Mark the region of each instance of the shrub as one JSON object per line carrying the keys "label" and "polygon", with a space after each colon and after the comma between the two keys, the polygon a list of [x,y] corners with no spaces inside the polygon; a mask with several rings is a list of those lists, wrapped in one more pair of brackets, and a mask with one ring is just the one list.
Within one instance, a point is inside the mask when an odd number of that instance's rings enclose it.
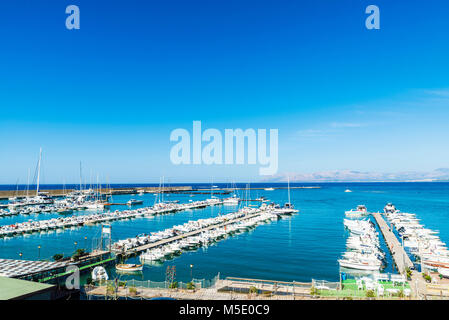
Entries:
{"label": "shrub", "polygon": [[173,281],[175,282],[170,283],[169,288],[172,289],[177,289],[178,287],[179,286],[177,281]]}
{"label": "shrub", "polygon": [[256,294],[258,293],[258,289],[254,286],[251,286],[249,289],[249,293],[252,294]]}
{"label": "shrub", "polygon": [[319,292],[318,289],[316,289],[313,285],[310,290],[310,295],[315,296],[313,295],[318,295]]}
{"label": "shrub", "polygon": [[72,259],[76,261],[78,261],[81,257],[86,255],[87,254],[85,249],[77,249],[73,255],[72,254]]}
{"label": "shrub", "polygon": [[107,285],[106,292],[107,295],[111,295],[115,293],[115,288],[113,283],[111,282],[110,281]]}
{"label": "shrub", "polygon": [[412,272],[410,269],[410,267],[409,269],[407,266],[406,271],[407,280],[411,280]]}
{"label": "shrub", "polygon": [[190,290],[195,290],[195,284],[193,282],[189,282],[188,284],[187,282],[187,289]]}
{"label": "shrub", "polygon": [[375,297],[375,294],[373,290],[367,290],[366,293],[366,297],[372,298]]}
{"label": "shrub", "polygon": [[137,295],[137,288],[134,286],[133,286],[129,288],[129,294],[132,295]]}
{"label": "shrub", "polygon": [[63,259],[64,255],[63,257],[63,254],[56,254],[53,256],[53,260],[56,261],[58,261],[62,259]]}
{"label": "shrub", "polygon": [[431,282],[432,279],[431,276],[425,273],[422,273],[423,278],[427,281],[425,282]]}

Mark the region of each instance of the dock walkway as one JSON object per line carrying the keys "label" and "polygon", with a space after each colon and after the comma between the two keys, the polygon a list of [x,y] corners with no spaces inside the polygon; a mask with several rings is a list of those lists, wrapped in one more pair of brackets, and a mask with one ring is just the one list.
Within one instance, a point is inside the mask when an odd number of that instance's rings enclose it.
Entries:
{"label": "dock walkway", "polygon": [[372,213],[382,233],[386,243],[390,251],[398,270],[401,274],[406,275],[405,268],[412,268],[413,264],[409,257],[406,253],[398,240],[396,236],[390,228],[382,217],[380,213]]}

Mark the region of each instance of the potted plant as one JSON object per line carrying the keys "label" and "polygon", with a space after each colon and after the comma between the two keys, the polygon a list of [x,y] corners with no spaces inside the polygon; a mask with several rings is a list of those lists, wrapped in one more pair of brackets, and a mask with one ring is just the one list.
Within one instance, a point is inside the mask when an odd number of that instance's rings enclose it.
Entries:
{"label": "potted plant", "polygon": [[59,261],[64,258],[63,254],[56,254],[53,256],[53,260],[55,261]]}

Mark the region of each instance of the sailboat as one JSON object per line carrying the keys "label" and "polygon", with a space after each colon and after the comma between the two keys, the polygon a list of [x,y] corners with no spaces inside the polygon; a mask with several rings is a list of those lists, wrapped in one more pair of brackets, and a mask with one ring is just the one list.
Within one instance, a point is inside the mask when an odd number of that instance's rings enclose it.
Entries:
{"label": "sailboat", "polygon": [[294,207],[292,203],[291,204],[290,191],[290,185],[289,176],[288,179],[288,202],[284,204],[284,206],[282,209],[285,215],[286,213],[287,215],[299,212],[299,210],[294,209]]}
{"label": "sailboat", "polygon": [[31,205],[37,205],[50,204],[54,203],[53,199],[47,195],[39,192],[40,182],[40,174],[42,155],[42,148],[40,148],[39,158],[37,166],[37,180],[36,195],[33,197],[27,197],[26,199],[22,200],[16,200],[9,203],[8,205],[10,209],[14,209],[17,207]]}
{"label": "sailboat", "polygon": [[[223,204],[226,205],[238,205],[240,201],[240,198],[237,196],[236,191],[236,186],[234,182],[231,186],[231,187],[233,191],[233,193],[232,197],[226,198],[223,200]],[[234,187],[233,189],[232,187],[233,185]]]}

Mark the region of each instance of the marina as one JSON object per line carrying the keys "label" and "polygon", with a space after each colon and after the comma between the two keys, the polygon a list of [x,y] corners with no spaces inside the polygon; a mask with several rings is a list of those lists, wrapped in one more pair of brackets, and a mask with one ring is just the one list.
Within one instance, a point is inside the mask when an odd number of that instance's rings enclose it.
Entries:
{"label": "marina", "polygon": [[199,201],[186,204],[158,204],[153,207],[141,208],[135,210],[131,210],[108,212],[97,214],[74,216],[63,218],[59,218],[47,220],[31,221],[13,224],[13,225],[0,226],[0,237],[7,236],[5,237],[19,236],[27,233],[40,232],[44,232],[48,230],[60,229],[74,227],[80,227],[84,225],[89,225],[123,219],[130,219],[145,216],[152,216],[160,214],[172,213],[178,211],[199,208],[203,208],[212,205],[222,204],[220,201],[209,202],[205,201]]}
{"label": "marina", "polygon": [[[2,242],[5,269],[12,268],[6,275],[23,279],[39,279],[48,283],[67,277],[66,267],[71,260],[52,266],[44,263],[57,263],[48,258],[52,254],[65,251],[64,257],[71,256],[75,248],[90,248],[88,253],[94,253],[101,225],[112,224],[111,256],[105,246],[102,259],[93,258],[80,265],[83,269],[83,280],[97,267],[103,266],[110,280],[117,277],[122,281],[149,279],[159,282],[166,277],[165,270],[170,265],[177,265],[176,278],[187,283],[191,273],[211,278],[219,272],[224,277],[239,277],[251,279],[268,279],[278,278],[278,281],[309,283],[309,292],[312,281],[319,287],[314,289],[318,295],[338,298],[350,294],[362,298],[372,287],[378,296],[394,298],[395,293],[414,298],[418,279],[418,292],[427,292],[427,284],[421,275],[419,258],[412,269],[412,281],[405,281],[409,274],[402,272],[411,265],[401,265],[401,251],[388,249],[393,242],[396,248],[403,248],[398,231],[405,232],[403,259],[410,262],[419,249],[410,250],[414,245],[412,234],[417,234],[416,227],[404,230],[404,223],[413,223],[412,216],[400,213],[373,213],[364,209],[373,207],[382,208],[385,204],[384,197],[376,193],[367,194],[378,199],[377,203],[360,198],[360,187],[351,186],[351,194],[343,192],[348,188],[324,185],[319,189],[292,189],[290,200],[286,189],[258,191],[257,202],[241,199],[236,205],[223,205],[208,194],[197,194],[193,199],[188,194],[166,194],[165,204],[153,194],[113,196],[118,210],[111,211],[104,209],[97,213],[82,211],[58,217],[67,223],[66,228],[32,232],[20,232],[15,236],[4,236]],[[249,251],[254,253],[252,260],[256,262],[259,254],[258,245],[247,247],[238,244],[246,239],[258,242],[264,239],[263,248],[269,254],[264,254],[262,261],[275,259],[270,265],[284,270],[259,272],[255,269],[225,267],[230,261],[227,257],[236,254],[245,256]],[[276,263],[275,247],[269,245],[273,235],[278,235],[282,229],[284,233],[278,240],[293,236],[301,248],[301,254],[290,253],[292,265]],[[343,202],[338,214],[326,215],[326,209],[308,205],[303,200],[330,194],[343,193],[351,197],[358,195],[357,199]],[[333,229],[332,224],[318,224],[318,220],[311,220],[316,209],[322,219],[342,222],[350,236],[343,241],[320,241],[309,230],[320,230],[323,236],[328,228]],[[46,214],[4,216],[5,221],[24,217],[24,222],[17,223],[23,230],[40,220],[39,225],[45,225],[57,218],[48,219]],[[337,249],[332,249],[334,262],[320,263],[320,269],[307,269],[310,264],[300,264],[298,258],[305,257],[310,261],[324,256],[315,252],[324,252],[337,245]],[[24,240],[32,241],[42,247],[33,254],[24,247],[23,258],[17,259],[17,250],[8,250]],[[350,262],[357,259],[369,264],[377,259],[382,264],[374,263],[372,271],[353,264],[344,266],[338,263],[339,258]],[[286,207],[276,206],[274,203],[291,203],[302,210],[297,215],[279,214]],[[361,250],[356,248],[360,236],[374,239],[373,246]],[[151,207],[138,204],[131,210],[126,203],[133,199],[139,199],[145,203],[156,203]],[[137,266],[142,264],[141,270],[128,272],[123,268],[114,267],[123,263]],[[355,202],[368,204],[363,210],[348,210]],[[302,245],[306,236],[316,240],[308,247]],[[58,249],[65,241],[72,246],[71,250]],[[290,251],[288,242],[284,242],[280,249],[285,253]],[[431,270],[436,273],[446,263],[440,260],[440,264]],[[342,227],[335,229],[334,234],[338,239],[342,234]],[[79,217],[86,217],[81,225],[75,223]],[[289,276],[289,268],[301,266]],[[319,275],[328,268],[330,272],[326,275]],[[234,283],[235,295],[240,286]],[[47,239],[60,239],[48,244]],[[427,259],[431,268],[434,260]],[[231,264],[241,265],[236,259]],[[40,261],[37,253],[46,260]],[[341,283],[337,287],[330,283]],[[34,217],[41,219],[27,221]],[[47,213],[51,217],[57,213]],[[438,252],[444,253],[441,246]],[[97,222],[90,223],[94,217]],[[423,241],[421,251],[425,248]]]}
{"label": "marina", "polygon": [[[259,223],[271,220],[277,220],[282,215],[290,215],[297,212],[297,210],[291,209],[276,209],[273,207],[262,206],[258,209],[254,208],[245,208],[236,212],[214,218],[191,221],[183,225],[174,227],[157,233],[150,236],[146,236],[118,241],[112,246],[114,251],[118,254],[126,257],[130,255],[146,251],[145,255],[141,256],[141,260],[146,261],[160,260],[163,257],[185,248],[206,243],[218,238],[222,238],[227,234],[250,229]],[[159,256],[152,254],[151,250],[158,247],[162,255]],[[177,245],[177,249],[172,247],[164,253],[164,250],[171,244]],[[197,235],[201,235],[201,238],[193,238]],[[209,232],[214,230],[214,235]]]}

